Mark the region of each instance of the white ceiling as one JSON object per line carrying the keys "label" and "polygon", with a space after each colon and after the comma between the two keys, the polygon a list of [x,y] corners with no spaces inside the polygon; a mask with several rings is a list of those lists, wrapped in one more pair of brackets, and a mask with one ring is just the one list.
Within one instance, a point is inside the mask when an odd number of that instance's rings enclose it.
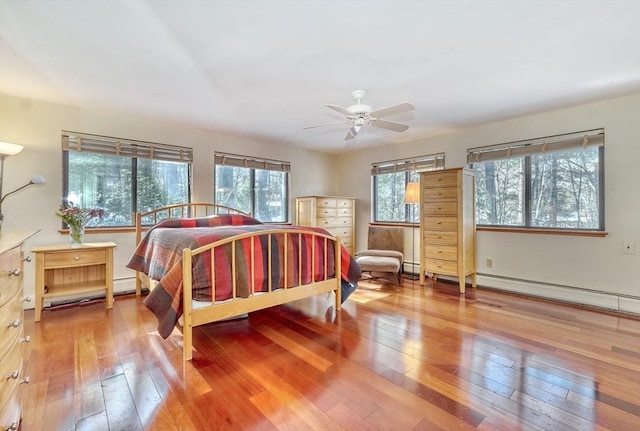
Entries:
{"label": "white ceiling", "polygon": [[[392,142],[403,142],[479,124],[602,99],[640,92],[640,0],[542,1],[65,1],[0,0],[0,89],[2,93],[84,107],[115,109],[141,116],[334,153]],[[344,142],[348,126],[342,124],[306,130],[305,126],[342,120],[340,114],[323,106],[328,103],[346,107],[354,103],[350,92],[359,89],[369,92],[363,101],[376,109],[408,100],[416,106],[416,110],[384,119],[411,125],[408,131],[401,133],[368,127],[354,140]]]}

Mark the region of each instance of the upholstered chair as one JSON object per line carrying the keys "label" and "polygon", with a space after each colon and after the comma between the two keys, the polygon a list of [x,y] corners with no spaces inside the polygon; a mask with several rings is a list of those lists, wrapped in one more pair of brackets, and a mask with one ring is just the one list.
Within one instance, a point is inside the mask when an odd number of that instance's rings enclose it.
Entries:
{"label": "upholstered chair", "polygon": [[357,252],[355,256],[357,261],[360,265],[363,273],[368,272],[372,278],[381,278],[390,277],[389,279],[394,282],[396,290],[399,291],[399,286],[402,282],[402,277],[404,258],[403,254],[404,246],[404,229],[399,227],[369,226],[368,237],[368,245],[367,250]]}

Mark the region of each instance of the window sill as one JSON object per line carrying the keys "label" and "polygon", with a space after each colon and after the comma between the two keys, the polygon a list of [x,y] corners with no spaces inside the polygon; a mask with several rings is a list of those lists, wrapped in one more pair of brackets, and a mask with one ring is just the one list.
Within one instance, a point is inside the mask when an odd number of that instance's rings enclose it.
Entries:
{"label": "window sill", "polygon": [[580,230],[565,230],[555,229],[533,228],[518,228],[506,227],[484,226],[476,226],[476,231],[501,232],[533,234],[555,235],[576,236],[599,237],[604,237],[608,235],[608,232],[604,231]]}

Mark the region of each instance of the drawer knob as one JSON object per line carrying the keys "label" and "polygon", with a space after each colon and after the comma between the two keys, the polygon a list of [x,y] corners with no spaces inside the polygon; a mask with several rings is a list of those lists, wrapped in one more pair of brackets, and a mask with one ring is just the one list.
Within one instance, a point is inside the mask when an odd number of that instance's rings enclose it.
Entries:
{"label": "drawer knob", "polygon": [[443,222],[440,221],[438,221],[437,224],[439,225]]}
{"label": "drawer knob", "polygon": [[22,302],[31,302],[32,298],[31,296],[25,296],[27,297],[23,297]]}
{"label": "drawer knob", "polygon": [[14,431],[18,429],[18,424],[17,422],[13,422],[13,423],[4,429],[7,431]]}
{"label": "drawer knob", "polygon": [[74,260],[78,261],[79,259],[80,261],[80,257],[78,256],[74,256]]}
{"label": "drawer knob", "polygon": [[16,328],[20,327],[21,322],[20,319],[17,319],[13,321],[8,323],[7,326],[7,327],[11,327]]}
{"label": "drawer knob", "polygon": [[19,382],[19,384],[29,384],[30,382],[30,377],[26,376],[28,377],[26,377]]}
{"label": "drawer knob", "polygon": [[26,262],[30,262],[32,261],[31,256],[27,256],[22,260]]}
{"label": "drawer knob", "polygon": [[19,370],[14,370],[14,371],[6,375],[6,378],[7,380],[12,379],[18,379],[20,372]]}
{"label": "drawer knob", "polygon": [[21,271],[20,268],[16,268],[8,272],[8,275],[11,276],[19,276],[21,275]]}
{"label": "drawer knob", "polygon": [[30,341],[30,336],[26,336],[26,337],[21,338],[18,340],[22,343],[29,343]]}

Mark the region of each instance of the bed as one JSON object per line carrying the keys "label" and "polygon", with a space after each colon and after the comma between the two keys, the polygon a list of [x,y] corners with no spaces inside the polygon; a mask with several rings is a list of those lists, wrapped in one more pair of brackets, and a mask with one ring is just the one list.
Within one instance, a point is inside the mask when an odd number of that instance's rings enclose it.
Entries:
{"label": "bed", "polygon": [[158,333],[166,339],[177,325],[183,330],[183,357],[186,362],[193,358],[192,331],[193,327],[245,314],[250,312],[328,292],[334,292],[336,311],[356,287],[360,274],[359,265],[337,239],[321,228],[281,225],[265,225],[247,214],[229,207],[206,203],[189,203],[156,209],[136,216],[136,234],[137,248],[126,266],[136,271],[136,293],[140,294],[142,283],[151,290],[143,302],[158,318]]}

